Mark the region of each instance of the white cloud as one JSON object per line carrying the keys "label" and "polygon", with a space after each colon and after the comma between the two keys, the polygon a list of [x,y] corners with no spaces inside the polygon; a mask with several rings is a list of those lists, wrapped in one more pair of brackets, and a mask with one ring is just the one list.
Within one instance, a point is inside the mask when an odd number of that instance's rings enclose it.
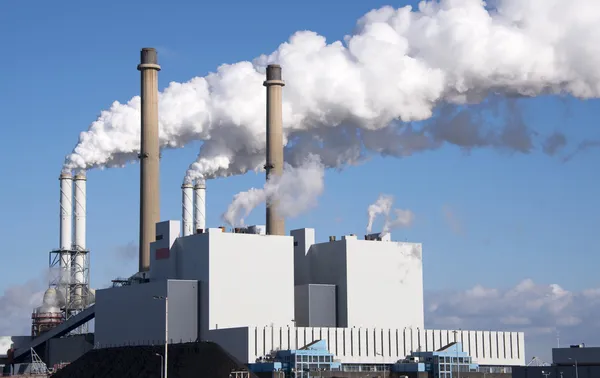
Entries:
{"label": "white cloud", "polygon": [[532,279],[525,279],[513,287],[503,290],[476,285],[472,288],[464,291],[433,291],[426,294],[426,328],[457,328],[477,330],[490,330],[521,331],[525,333],[527,359],[537,356],[549,362],[551,358],[551,349],[557,345],[557,331],[560,331],[560,342],[562,346],[584,342],[589,345],[600,345],[600,289],[596,288],[579,291],[569,291],[556,284],[545,285],[537,284]]}
{"label": "white cloud", "polygon": [[29,335],[31,332],[31,316],[33,309],[41,305],[43,294],[45,289],[39,280],[31,280],[23,284],[15,285],[8,287],[0,297],[0,336],[16,336]]}

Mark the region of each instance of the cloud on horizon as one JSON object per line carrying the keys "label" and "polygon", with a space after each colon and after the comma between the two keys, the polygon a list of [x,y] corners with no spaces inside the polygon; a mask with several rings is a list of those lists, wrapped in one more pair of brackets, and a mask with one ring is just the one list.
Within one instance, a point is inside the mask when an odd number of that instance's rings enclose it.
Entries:
{"label": "cloud on horizon", "polygon": [[527,360],[535,356],[549,362],[551,359],[551,349],[557,345],[557,330],[560,334],[561,346],[583,343],[591,345],[600,345],[600,288],[593,288],[580,291],[569,291],[556,284],[543,285],[537,284],[532,279],[525,279],[513,287],[503,290],[476,285],[468,290],[460,291],[451,290],[433,291],[426,293],[425,302],[425,310],[426,328],[482,330],[515,331],[525,331],[526,353]]}

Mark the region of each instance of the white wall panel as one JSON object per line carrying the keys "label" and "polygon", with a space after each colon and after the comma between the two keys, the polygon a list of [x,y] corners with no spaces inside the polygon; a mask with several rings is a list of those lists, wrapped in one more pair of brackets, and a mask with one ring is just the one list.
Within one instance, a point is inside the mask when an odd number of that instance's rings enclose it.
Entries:
{"label": "white wall panel", "polygon": [[484,341],[483,336],[483,332],[481,331],[476,331],[476,352],[477,360],[479,360],[485,358],[484,351],[484,347],[483,343]]}
{"label": "white wall panel", "polygon": [[344,342],[344,333],[345,329],[340,329],[336,328],[335,337],[335,352],[333,352],[337,355],[345,355],[346,353]]}
{"label": "white wall panel", "polygon": [[[422,260],[422,244],[357,240],[345,240],[333,243],[346,252],[347,276],[348,313],[348,326],[395,328],[398,325],[424,328],[424,318]],[[373,311],[372,307],[363,305],[366,303],[386,304],[386,311]],[[396,297],[400,297],[403,301],[389,301],[389,292],[393,292]]]}
{"label": "white wall panel", "polygon": [[425,342],[427,351],[428,350],[436,350],[434,342],[434,334],[433,330],[426,330],[426,342]]}
{"label": "white wall panel", "polygon": [[381,333],[379,329],[375,328],[371,330],[370,331],[371,338],[373,341],[373,356],[377,356],[382,354],[381,339]]}
{"label": "white wall panel", "polygon": [[360,347],[359,339],[359,329],[355,328],[351,328],[350,327],[352,340],[351,341],[352,348],[351,355],[356,357],[359,356],[359,345]]}
{"label": "white wall panel", "polygon": [[441,337],[441,344],[440,348],[442,348],[449,344],[448,333],[448,331],[446,330],[442,330],[440,331]]}
{"label": "white wall panel", "polygon": [[[408,349],[412,345],[417,348],[417,330],[414,331],[411,345],[410,329],[391,329],[377,330],[362,328],[315,329],[305,328],[290,329],[289,336],[287,327],[277,327],[271,332],[269,326],[255,329],[249,329],[248,342],[249,361],[254,361],[258,356],[262,356],[277,348],[286,349],[287,339],[293,346],[296,330],[298,334],[298,348],[318,339],[325,340],[330,351],[344,363],[392,363],[407,356],[402,349],[405,341]],[[467,344],[471,346],[471,350],[480,353],[478,358],[471,352],[474,361],[484,365],[512,366],[525,364],[524,358],[503,358],[503,342],[507,342],[507,354],[510,344],[509,333],[498,333],[498,347],[492,346],[495,342],[494,333],[478,331],[463,331],[464,351],[468,352]],[[429,330],[425,332],[430,339],[435,335],[451,335],[450,342],[454,341],[452,331],[446,330]],[[513,333],[513,338],[516,354],[519,344],[524,348],[523,333]],[[495,357],[494,350],[500,351],[500,357]],[[490,345],[490,334],[493,338]],[[431,352],[434,348],[428,348]]]}
{"label": "white wall panel", "polygon": [[432,330],[433,336],[433,350],[437,350],[441,348],[442,344],[441,335],[441,330]]}
{"label": "white wall panel", "polygon": [[517,336],[519,341],[518,344],[518,353],[517,358],[520,359],[524,359],[525,355],[525,347],[524,334],[521,332],[517,332]]}
{"label": "white wall panel", "polygon": [[389,329],[384,329],[386,330],[382,330],[382,339],[383,349],[382,354],[386,357],[390,357],[396,353],[392,352],[391,334],[391,330]]}
{"label": "white wall panel", "polygon": [[505,359],[509,359],[512,358],[510,352],[511,345],[510,344],[510,333],[508,332],[503,332],[504,348],[504,357]]}
{"label": "white wall panel", "polygon": [[414,329],[411,329],[411,351],[418,351],[419,349],[419,342],[418,331],[415,327]]}
{"label": "white wall panel", "polygon": [[459,340],[461,343],[463,352],[467,352],[469,348],[469,343],[468,332],[463,330],[460,330]]}
{"label": "white wall panel", "polygon": [[[272,236],[266,237],[262,235],[226,233],[209,229],[209,233],[197,234],[178,239],[173,246],[172,258],[177,258],[177,278],[198,280],[208,283],[208,292],[206,296],[201,296],[202,319],[206,319],[208,329],[266,325],[283,326],[290,325],[294,316],[294,271],[293,238],[289,236]],[[272,298],[277,298],[277,304],[273,305]]]}
{"label": "white wall panel", "polygon": [[491,356],[490,334],[490,332],[488,331],[483,331],[483,346],[484,344],[483,352],[484,350],[483,358],[488,360]]}
{"label": "white wall panel", "polygon": [[492,331],[491,333],[490,331],[490,337],[491,341],[490,342],[491,346],[490,351],[491,349],[491,354],[490,356],[492,359],[497,358],[499,358],[498,341],[498,337],[497,332]]}
{"label": "white wall panel", "polygon": [[474,358],[478,358],[477,351],[476,331],[468,331],[469,345],[469,349],[466,351]]}
{"label": "white wall panel", "polygon": [[418,342],[417,342],[419,349],[424,351],[427,350],[426,345],[426,333],[424,329],[420,328],[417,331]]}

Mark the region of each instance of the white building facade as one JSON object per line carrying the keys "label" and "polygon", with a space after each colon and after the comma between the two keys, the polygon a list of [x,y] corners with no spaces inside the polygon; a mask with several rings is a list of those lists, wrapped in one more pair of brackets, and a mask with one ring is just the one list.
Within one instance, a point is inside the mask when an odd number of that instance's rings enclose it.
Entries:
{"label": "white building facade", "polygon": [[[316,244],[314,229],[293,230],[290,236],[264,235],[263,227],[254,227],[233,233],[219,227],[180,238],[180,222],[168,221],[157,224],[157,241],[151,244],[149,283],[168,280],[173,281],[197,282],[197,293],[181,289],[180,301],[189,296],[190,303],[198,303],[196,327],[190,326],[190,334],[179,338],[191,340],[195,338],[217,342],[243,363],[253,362],[275,350],[296,349],[317,340],[325,340],[330,351],[344,364],[391,364],[416,351],[435,351],[454,341],[461,342],[465,351],[480,365],[513,366],[525,364],[524,333],[456,330],[424,330],[422,247],[419,243],[392,242],[389,238],[374,240],[359,240],[354,234]],[[122,342],[144,343],[147,337],[142,333],[130,337]],[[97,307],[102,307],[102,299],[108,294],[98,296]],[[132,308],[132,321],[137,316]],[[121,299],[124,307],[127,300]],[[180,290],[172,284],[173,290]]]}

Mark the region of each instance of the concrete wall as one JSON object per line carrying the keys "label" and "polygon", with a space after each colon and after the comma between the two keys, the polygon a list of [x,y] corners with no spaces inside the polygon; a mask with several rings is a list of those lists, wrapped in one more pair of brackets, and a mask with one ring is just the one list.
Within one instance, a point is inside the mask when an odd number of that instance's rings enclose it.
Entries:
{"label": "concrete wall", "polygon": [[312,284],[308,285],[295,286],[295,325],[302,327],[336,327],[336,286],[332,285],[321,285]]}
{"label": "concrete wall", "polygon": [[309,301],[309,285],[300,285],[295,287],[294,295],[295,299],[295,308],[294,321],[297,326],[305,327],[310,325],[310,317],[309,310],[310,306]]}
{"label": "concrete wall", "polygon": [[[333,328],[273,327],[267,326],[254,328],[249,330],[249,339],[250,361],[254,361],[258,357],[263,356],[276,349],[298,349],[315,340],[324,339],[327,343],[329,351],[336,355],[343,363],[393,363],[415,351],[420,347],[422,351],[434,351],[454,340],[454,333],[450,330],[383,329],[349,328]],[[505,333],[521,348],[514,348],[510,345],[504,345],[503,338],[498,338],[499,347],[504,352],[499,355],[491,352],[492,344],[489,337],[480,339],[477,344],[486,352],[476,357],[472,355],[474,362],[483,365],[510,366],[525,365],[524,344],[524,334],[519,332]],[[458,341],[463,341],[463,351],[468,353],[469,349],[473,350],[473,346],[469,342],[469,336],[477,331],[459,331],[456,335]],[[440,341],[444,340],[445,344],[422,343],[427,339]],[[489,332],[485,331],[482,335],[489,336]],[[504,337],[503,332],[497,332]]]}
{"label": "concrete wall", "polygon": [[[149,275],[150,279],[176,279],[177,275],[176,264],[177,260],[174,256],[171,258],[170,254],[176,252],[172,247],[180,235],[180,221],[165,221],[156,224],[156,229],[157,241],[150,243],[150,266]],[[165,258],[164,253],[158,252],[165,249],[169,250],[169,256]]]}
{"label": "concrete wall", "polygon": [[[348,301],[349,295],[347,281],[347,264],[346,241],[334,241],[336,242],[321,243],[313,245],[310,249],[308,254],[310,265],[310,283],[315,284],[328,284],[336,286],[336,322],[338,327],[349,327]],[[371,307],[368,303],[366,306]]]}
{"label": "concrete wall", "polygon": [[100,347],[132,344],[137,345],[149,345],[163,343],[165,339],[165,302],[152,297],[169,295],[169,339],[174,342],[187,341],[195,341],[198,336],[198,297],[196,281],[165,281],[98,290],[96,296],[95,344]]}
{"label": "concrete wall", "polygon": [[424,328],[423,278],[422,267],[422,244],[393,242],[356,240],[356,237],[347,236],[344,240],[315,244],[309,249],[311,284],[331,284],[337,286],[337,327],[373,327],[394,328],[400,326],[418,328]]}
{"label": "concrete wall", "polygon": [[423,276],[422,271],[422,244],[410,243],[355,240],[347,240],[347,249],[348,304],[349,326],[393,328],[400,326],[418,328],[424,328]]}
{"label": "concrete wall", "polygon": [[214,329],[243,327],[264,324],[284,325],[291,324],[294,317],[294,283],[293,238],[289,236],[268,236],[253,234],[244,234],[224,233],[217,229],[209,229],[207,233],[180,238],[175,242],[173,255],[177,260],[177,278],[182,279],[191,279],[203,281],[207,286],[205,294],[203,289],[201,295],[201,318],[204,323],[202,332]]}
{"label": "concrete wall", "polygon": [[294,239],[294,285],[304,285],[310,283],[310,262],[307,256],[308,252],[313,244],[315,244],[315,230],[311,228],[304,228],[304,229],[291,230],[290,234]]}
{"label": "concrete wall", "polygon": [[93,334],[88,334],[86,335],[75,335],[68,337],[53,339],[49,340],[47,352],[48,356],[45,362],[50,368],[57,364],[64,363],[69,363],[74,361],[93,348],[94,336]]}
{"label": "concrete wall", "polygon": [[579,365],[591,364],[600,366],[600,347],[584,347],[582,348],[553,348],[552,353],[553,363],[560,365],[570,365],[577,361]]}
{"label": "concrete wall", "polygon": [[244,361],[248,361],[253,355],[249,350],[249,344],[248,340],[249,336],[249,331],[248,327],[242,327],[238,328],[234,328],[213,330],[208,331],[205,341],[211,341],[217,343],[231,355],[241,362]]}
{"label": "concrete wall", "polygon": [[512,375],[513,378],[577,378],[596,378],[600,377],[600,366],[579,366],[578,369],[577,376],[576,374],[574,366],[541,366],[519,367],[513,368]]}

